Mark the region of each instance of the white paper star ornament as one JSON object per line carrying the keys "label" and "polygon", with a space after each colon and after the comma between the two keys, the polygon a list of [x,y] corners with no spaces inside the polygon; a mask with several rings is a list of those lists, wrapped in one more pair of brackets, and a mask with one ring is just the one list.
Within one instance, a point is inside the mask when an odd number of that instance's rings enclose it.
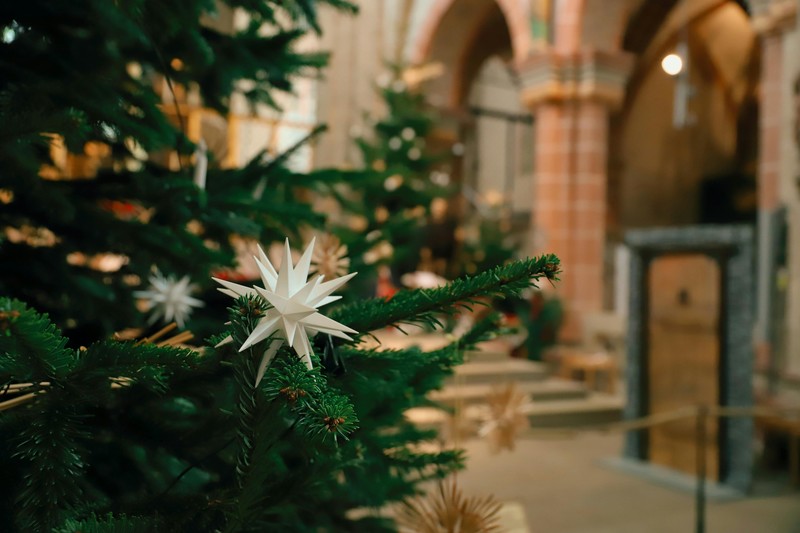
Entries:
{"label": "white paper star ornament", "polygon": [[195,284],[191,284],[189,277],[185,276],[178,280],[171,276],[164,277],[157,269],[149,278],[150,284],[147,290],[133,292],[135,297],[143,299],[147,310],[152,312],[148,323],[152,324],[162,319],[166,322],[175,321],[179,327],[183,327],[186,321],[192,312],[193,308],[204,306],[204,302],[191,296],[198,288]]}
{"label": "white paper star ornament", "polygon": [[251,288],[222,280],[215,280],[223,286],[220,291],[235,298],[245,295],[257,295],[270,305],[264,315],[240,348],[240,352],[271,337],[272,341],[264,353],[256,376],[256,386],[260,382],[271,360],[284,343],[293,348],[309,369],[313,367],[310,356],[313,352],[309,337],[319,332],[349,340],[356,331],[319,313],[319,308],[342,297],[331,295],[357,273],[354,273],[325,282],[323,275],[308,279],[315,239],[311,241],[296,265],[292,264],[291,249],[287,238],[284,249],[284,256],[279,270],[275,268],[261,249],[255,258],[264,286]]}

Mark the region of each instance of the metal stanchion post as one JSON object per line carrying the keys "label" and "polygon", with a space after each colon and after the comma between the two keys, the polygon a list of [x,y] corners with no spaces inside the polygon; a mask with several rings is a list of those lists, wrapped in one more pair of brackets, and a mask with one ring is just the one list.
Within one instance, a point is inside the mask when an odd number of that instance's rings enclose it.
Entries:
{"label": "metal stanchion post", "polygon": [[697,410],[696,421],[696,459],[697,473],[695,505],[696,519],[695,533],[705,533],[705,501],[706,497],[705,490],[706,466],[706,423],[708,416],[708,408],[704,405],[700,405]]}

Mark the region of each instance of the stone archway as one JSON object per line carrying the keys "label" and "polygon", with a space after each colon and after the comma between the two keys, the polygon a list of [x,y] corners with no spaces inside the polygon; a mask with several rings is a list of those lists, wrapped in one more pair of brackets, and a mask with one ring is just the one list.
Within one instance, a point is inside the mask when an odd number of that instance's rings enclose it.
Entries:
{"label": "stone archway", "polygon": [[412,63],[417,64],[428,62],[439,63],[444,67],[442,76],[428,84],[426,91],[433,102],[441,108],[457,109],[462,105],[470,84],[482,62],[491,55],[503,55],[516,66],[524,61],[531,52],[533,40],[530,27],[531,15],[530,2],[517,0],[436,0],[414,41],[411,52]]}
{"label": "stone archway", "polygon": [[453,42],[458,42],[451,37],[459,33],[459,28],[445,22],[468,22],[475,19],[481,8],[485,8],[486,3],[496,3],[502,12],[511,35],[515,61],[520,62],[525,59],[530,51],[532,40],[528,22],[531,18],[530,2],[526,1],[512,0],[436,0],[431,8],[412,50],[412,63],[421,63],[431,59],[436,36],[443,31],[448,33],[447,37]]}
{"label": "stone archway", "polygon": [[[523,202],[513,202],[515,187],[526,191],[525,196],[529,195],[530,186],[517,176],[524,174],[532,181],[527,158],[518,156],[523,144],[532,152],[529,130],[530,116],[520,102],[515,66],[529,56],[535,31],[531,26],[531,0],[437,0],[426,12],[426,19],[412,41],[411,59],[417,64],[439,63],[440,76],[425,80],[424,87],[427,100],[439,110],[442,118],[435,134],[465,147],[465,152],[453,159],[451,178],[460,185],[463,194],[453,196],[450,213],[459,220],[475,219],[471,215],[492,198],[493,207],[510,223],[515,208],[523,214],[531,207]],[[487,66],[494,66],[489,71],[502,74],[503,86],[494,85],[491,90],[486,89]],[[521,242],[527,229],[524,215],[512,229]],[[503,174],[493,174],[488,180],[489,169],[503,168]],[[501,130],[501,135],[486,133],[496,127]],[[488,101],[484,98],[488,92],[497,98]],[[527,120],[521,127],[512,125]],[[489,125],[492,120],[504,122]]]}
{"label": "stone archway", "polygon": [[[581,46],[586,47],[605,50],[615,50],[624,49],[623,43],[625,31],[628,26],[633,15],[646,0],[627,0],[619,1],[597,0],[584,0],[583,13],[583,20],[593,21],[589,24],[582,25],[579,29]],[[669,5],[679,0],[659,0],[656,4],[661,7]]]}

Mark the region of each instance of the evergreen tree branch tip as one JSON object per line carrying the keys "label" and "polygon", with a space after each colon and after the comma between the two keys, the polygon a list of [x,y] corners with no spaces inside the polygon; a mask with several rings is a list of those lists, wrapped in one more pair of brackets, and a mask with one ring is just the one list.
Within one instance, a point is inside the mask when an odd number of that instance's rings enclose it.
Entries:
{"label": "evergreen tree branch tip", "polygon": [[461,307],[469,306],[477,297],[514,295],[531,286],[536,287],[536,282],[543,277],[549,280],[556,280],[561,264],[555,255],[549,254],[534,258],[503,265],[474,276],[461,278],[439,288],[402,291],[389,300],[377,298],[340,307],[331,316],[334,320],[341,321],[362,334],[383,327],[404,323],[431,325],[439,325],[436,315],[440,313],[450,313]]}

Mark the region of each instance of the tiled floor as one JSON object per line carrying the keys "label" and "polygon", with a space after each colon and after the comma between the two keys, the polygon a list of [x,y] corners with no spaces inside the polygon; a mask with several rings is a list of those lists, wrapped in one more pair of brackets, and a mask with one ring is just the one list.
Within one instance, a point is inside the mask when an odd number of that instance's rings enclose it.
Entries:
{"label": "tiled floor", "polygon": [[[519,503],[524,511],[530,533],[692,533],[694,529],[694,500],[691,494],[663,487],[607,466],[603,460],[619,455],[623,437],[615,434],[584,433],[572,438],[522,438],[514,452],[491,455],[485,442],[472,440],[462,444],[469,456],[466,472],[459,474],[460,485],[467,495],[493,493],[499,500]],[[732,501],[708,503],[706,533],[800,533],[800,494],[780,487],[779,495],[754,497]]]}

